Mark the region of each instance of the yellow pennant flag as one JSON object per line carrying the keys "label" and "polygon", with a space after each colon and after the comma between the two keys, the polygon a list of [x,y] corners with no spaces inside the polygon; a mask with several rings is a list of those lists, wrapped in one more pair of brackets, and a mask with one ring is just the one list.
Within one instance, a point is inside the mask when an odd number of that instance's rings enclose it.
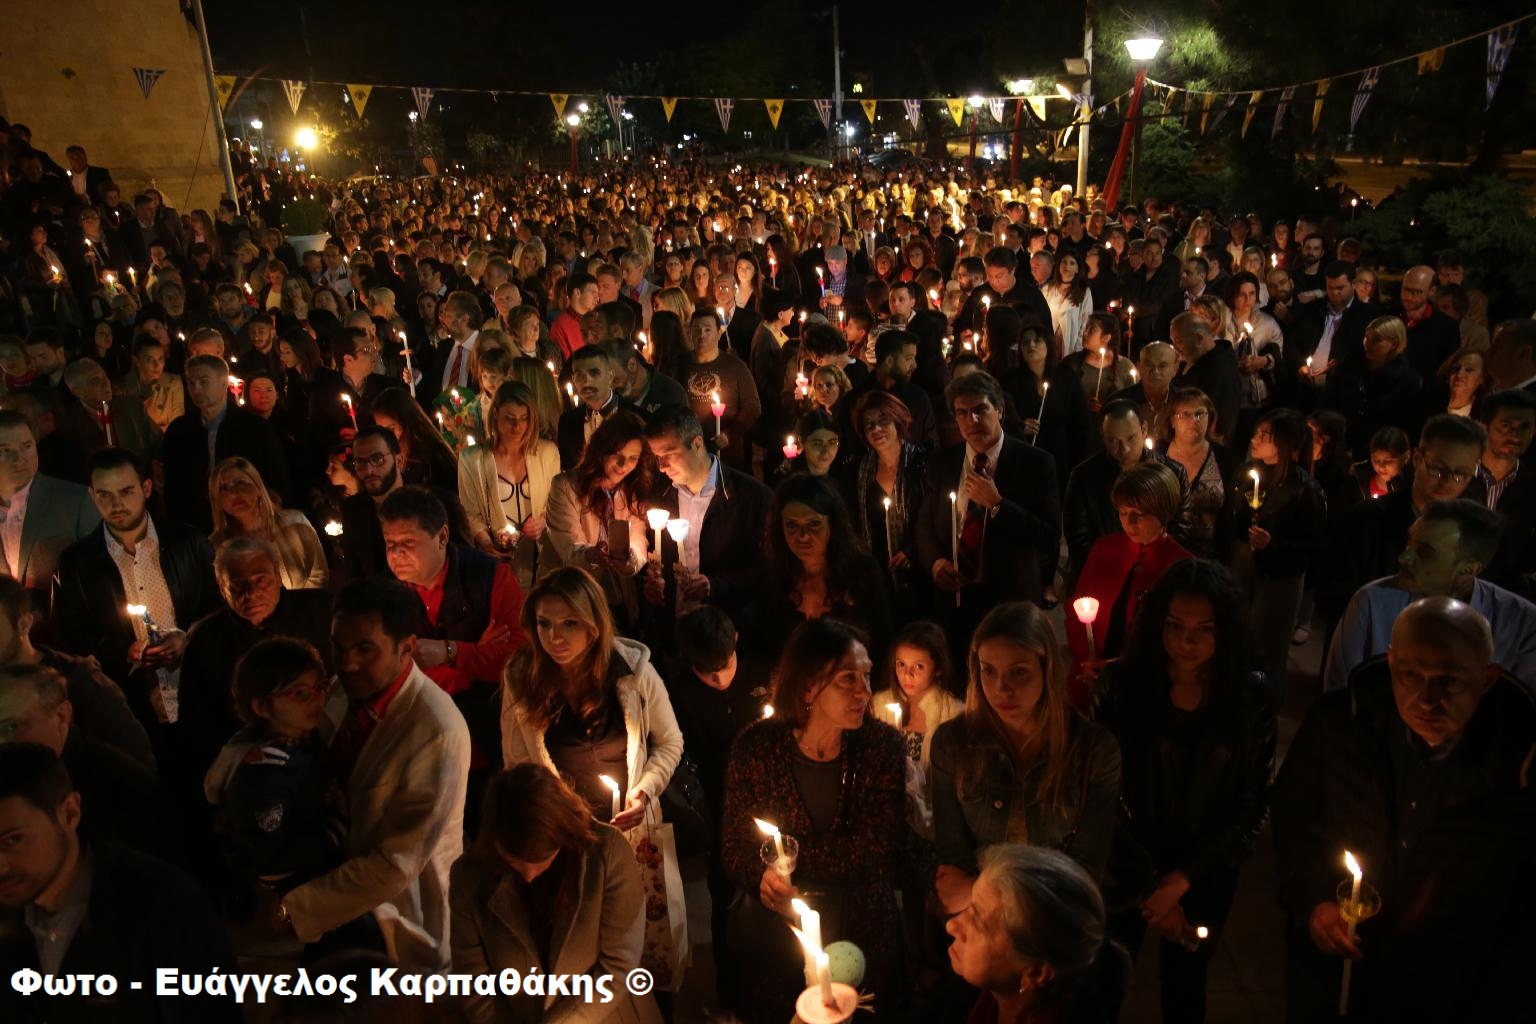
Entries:
{"label": "yellow pennant flag", "polygon": [[1207,131],[1210,112],[1214,101],[1215,93],[1205,93],[1202,103],[1202,112],[1200,118],[1200,131],[1203,136]]}
{"label": "yellow pennant flag", "polygon": [[363,117],[365,107],[370,97],[373,86],[368,84],[357,84],[349,83],[347,86],[354,108],[359,119]]}
{"label": "yellow pennant flag", "polygon": [[1046,107],[1046,97],[1042,96],[1032,96],[1028,98],[1028,103],[1033,114],[1040,122],[1045,123]]}
{"label": "yellow pennant flag", "polygon": [[1331,84],[1331,80],[1318,82],[1312,117],[1312,129],[1315,134],[1319,125],[1325,97]]}
{"label": "yellow pennant flag", "polygon": [[1246,138],[1246,134],[1257,112],[1258,104],[1263,94],[1263,90],[1256,90],[1251,93],[1250,99],[1245,113],[1240,135]]}
{"label": "yellow pennant flag", "polygon": [[[765,104],[770,121],[773,129],[777,129],[783,109],[784,99],[765,99]],[[670,108],[668,111],[668,118],[670,121]]]}
{"label": "yellow pennant flag", "polygon": [[1417,75],[1441,71],[1445,57],[1446,48],[1442,47],[1419,54],[1417,60]]}
{"label": "yellow pennant flag", "polygon": [[236,82],[236,76],[215,75],[215,83],[219,106],[221,110],[226,108],[234,90]]}
{"label": "yellow pennant flag", "polygon": [[661,97],[661,102],[663,107],[666,120],[669,124],[678,101],[676,97]]}
{"label": "yellow pennant flag", "polygon": [[564,115],[564,111],[569,98],[569,94],[555,94],[551,93],[549,97],[555,109],[557,120],[563,119]]}
{"label": "yellow pennant flag", "polygon": [[860,100],[859,102],[871,126],[875,123],[877,100]]}
{"label": "yellow pennant flag", "polygon": [[964,121],[966,102],[965,98],[950,98],[944,100],[949,112],[957,127],[964,127]]}

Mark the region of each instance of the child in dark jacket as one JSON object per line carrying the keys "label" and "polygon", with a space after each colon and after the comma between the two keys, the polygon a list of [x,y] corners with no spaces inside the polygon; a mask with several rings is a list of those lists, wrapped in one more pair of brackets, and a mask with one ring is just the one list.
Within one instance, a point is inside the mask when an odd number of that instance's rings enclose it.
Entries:
{"label": "child in dark jacket", "polygon": [[344,824],[330,803],[332,782],[328,751],[315,732],[324,716],[329,683],[320,655],[309,644],[292,638],[274,637],[255,645],[237,664],[232,685],[235,708],[246,726],[225,745],[204,783],[209,800],[218,807],[217,827],[230,868],[239,875],[284,892],[327,871],[341,862]]}

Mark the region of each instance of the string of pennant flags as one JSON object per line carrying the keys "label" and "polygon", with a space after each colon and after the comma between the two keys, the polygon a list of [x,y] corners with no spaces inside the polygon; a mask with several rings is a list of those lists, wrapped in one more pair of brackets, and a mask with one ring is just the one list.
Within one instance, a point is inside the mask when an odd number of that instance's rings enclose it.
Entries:
{"label": "string of pennant flags", "polygon": [[[1275,116],[1270,136],[1277,135],[1299,90],[1312,91],[1311,126],[1314,134],[1320,123],[1325,99],[1335,82],[1359,76],[1349,113],[1350,131],[1354,130],[1364,112],[1385,68],[1414,62],[1419,76],[1440,72],[1448,49],[1474,42],[1487,42],[1485,110],[1491,105],[1523,23],[1536,17],[1534,12],[1494,27],[1414,54],[1321,79],[1278,86],[1232,90],[1192,90],[1146,77],[1146,85],[1161,92],[1165,110],[1173,111],[1182,92],[1182,116],[1188,124],[1196,116],[1201,135],[1213,132],[1245,100],[1240,132],[1245,137],[1267,97],[1275,96]],[[296,80],[244,75],[247,81],[280,81],[291,111],[297,116],[306,90],[313,86],[341,86],[360,119],[372,93],[379,89],[410,89],[419,120],[427,120],[435,97],[445,93],[547,97],[560,121],[572,94],[525,90],[413,86]],[[632,101],[659,101],[667,123],[671,121],[679,101],[712,101],[723,132],[727,132],[738,102],[763,102],[770,124],[776,131],[788,103],[809,102],[826,130],[831,128],[835,102],[830,98],[603,95],[609,115],[616,123]],[[958,128],[963,128],[972,101],[964,97],[916,98],[854,97],[870,125],[875,125],[879,104],[901,103],[906,120],[917,131],[924,103],[940,103]],[[975,116],[979,124],[982,108],[1000,126],[1006,122],[1010,98],[1018,101],[1031,112],[1034,127],[1061,128],[1047,122],[1047,101],[1067,102],[1075,112],[1085,99],[1065,91],[1022,96],[984,96]],[[221,108],[228,105],[240,75],[215,75],[215,85]],[[146,99],[163,71],[135,67],[134,72]],[[1095,118],[1113,108],[1118,113],[1128,91],[1092,109]]]}

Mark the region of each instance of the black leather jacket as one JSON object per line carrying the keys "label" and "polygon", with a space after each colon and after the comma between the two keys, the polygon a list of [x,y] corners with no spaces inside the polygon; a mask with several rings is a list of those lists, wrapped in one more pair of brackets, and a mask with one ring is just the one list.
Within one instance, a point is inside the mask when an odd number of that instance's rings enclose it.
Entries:
{"label": "black leather jacket", "polygon": [[1233,687],[1224,703],[1208,704],[1188,720],[1168,702],[1169,682],[1163,669],[1150,673],[1120,660],[1107,666],[1099,683],[1097,717],[1118,739],[1124,764],[1121,838],[1116,850],[1144,859],[1139,875],[1152,879],[1180,870],[1194,883],[1235,876],[1267,823],[1276,745],[1276,717],[1265,675],[1256,671],[1237,681],[1217,683]]}

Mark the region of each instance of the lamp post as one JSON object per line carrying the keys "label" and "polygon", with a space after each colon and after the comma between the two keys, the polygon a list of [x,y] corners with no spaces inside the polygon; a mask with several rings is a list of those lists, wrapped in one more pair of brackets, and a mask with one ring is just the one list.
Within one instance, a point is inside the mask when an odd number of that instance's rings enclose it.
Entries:
{"label": "lamp post", "polygon": [[569,128],[570,140],[570,171],[573,179],[578,175],[578,130],[581,120],[579,114],[573,113],[566,116],[566,122]]}
{"label": "lamp post", "polygon": [[1133,105],[1136,109],[1131,166],[1127,194],[1128,202],[1133,206],[1136,202],[1136,188],[1140,158],[1142,150],[1142,135],[1145,118],[1143,93],[1148,64],[1153,60],[1163,44],[1162,38],[1148,36],[1126,40],[1124,45],[1136,68]]}
{"label": "lamp post", "polygon": [[1092,71],[1095,9],[1094,0],[1088,0],[1085,4],[1083,58],[1084,78],[1079,99],[1079,121],[1078,150],[1075,198],[1085,196],[1087,182],[1092,92]]}

